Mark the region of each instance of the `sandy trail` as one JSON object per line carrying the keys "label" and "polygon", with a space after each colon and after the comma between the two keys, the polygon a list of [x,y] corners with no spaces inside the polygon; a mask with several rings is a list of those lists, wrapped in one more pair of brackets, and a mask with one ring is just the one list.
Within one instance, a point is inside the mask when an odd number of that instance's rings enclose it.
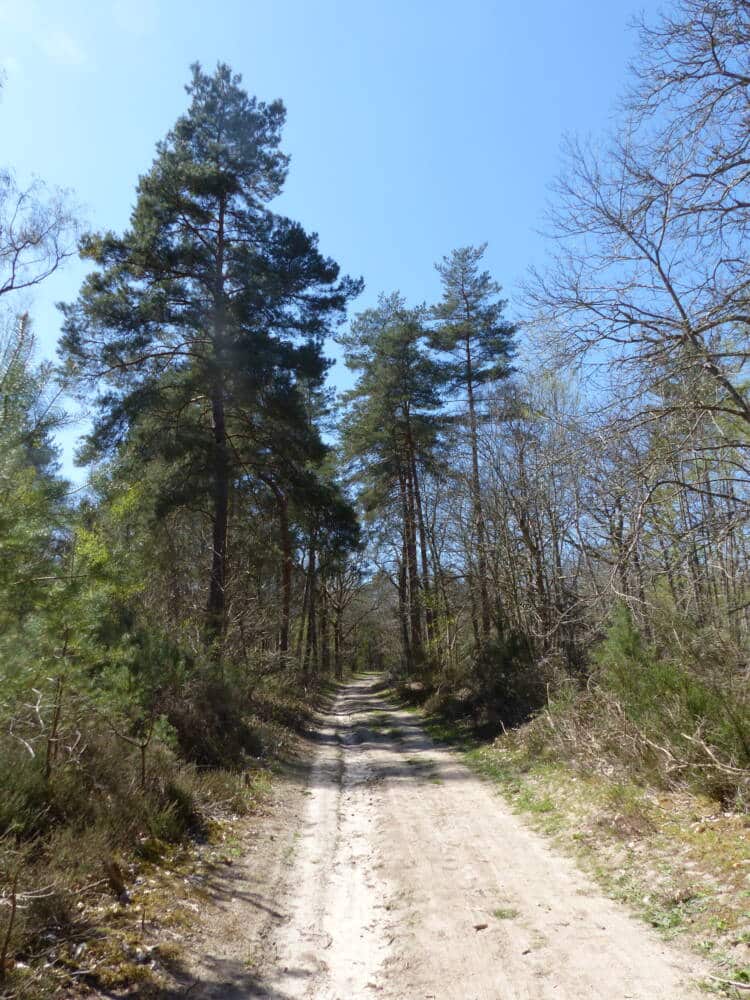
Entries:
{"label": "sandy trail", "polygon": [[434,746],[410,714],[395,710],[377,694],[374,679],[356,679],[343,690],[320,733],[319,750],[310,780],[308,809],[298,838],[287,906],[289,917],[274,937],[275,968],[268,968],[266,996],[336,1000],[375,996],[396,998],[433,997],[437,1000],[584,1000],[598,998],[641,1000],[682,1000],[701,995],[689,985],[700,963],[670,948],[597,890],[567,861],[521,824],[490,785],[478,778],[447,750]]}
{"label": "sandy trail", "polygon": [[286,888],[278,887],[277,918],[263,934],[265,960],[253,976],[197,995],[221,998],[264,997],[276,1000],[355,1000],[367,997],[415,1000],[687,1000],[703,996],[691,982],[703,971],[699,960],[667,945],[617,904],[605,898],[590,881],[512,814],[495,789],[464,766],[454,752],[434,746],[410,714],[396,709],[377,693],[377,678],[359,678],[344,687],[322,724],[303,809],[289,843]]}

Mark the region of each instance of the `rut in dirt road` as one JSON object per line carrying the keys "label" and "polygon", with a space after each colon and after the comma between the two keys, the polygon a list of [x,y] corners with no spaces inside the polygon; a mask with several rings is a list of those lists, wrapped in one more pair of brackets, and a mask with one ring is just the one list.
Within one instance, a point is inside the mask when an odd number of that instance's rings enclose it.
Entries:
{"label": "rut in dirt road", "polygon": [[434,746],[409,713],[397,710],[378,693],[377,678],[358,678],[341,690],[331,713],[323,719],[308,791],[308,809],[296,843],[284,921],[272,939],[262,987],[256,995],[288,1000],[352,1000],[360,997],[453,1000],[686,1000],[702,995],[690,984],[701,971],[699,960],[669,947],[600,892],[511,813],[493,787],[465,767],[453,752]]}

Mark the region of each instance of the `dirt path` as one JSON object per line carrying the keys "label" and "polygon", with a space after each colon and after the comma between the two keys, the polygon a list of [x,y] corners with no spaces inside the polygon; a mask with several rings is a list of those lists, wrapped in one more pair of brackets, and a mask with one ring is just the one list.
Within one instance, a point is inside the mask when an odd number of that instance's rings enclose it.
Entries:
{"label": "dirt path", "polygon": [[[332,713],[322,721],[309,783],[291,827],[277,841],[285,847],[261,872],[248,870],[247,879],[260,878],[265,894],[238,893],[214,928],[213,939],[221,939],[223,974],[196,983],[191,999],[264,997],[276,1000],[341,1000],[378,996],[395,1000],[688,1000],[702,995],[690,982],[703,971],[696,959],[670,947],[597,890],[586,878],[513,815],[493,787],[465,767],[454,753],[434,746],[409,713],[398,711],[377,693],[376,678],[357,679],[341,690]],[[261,946],[265,958],[251,973],[242,969],[242,956]],[[216,955],[200,964],[216,971]]]}

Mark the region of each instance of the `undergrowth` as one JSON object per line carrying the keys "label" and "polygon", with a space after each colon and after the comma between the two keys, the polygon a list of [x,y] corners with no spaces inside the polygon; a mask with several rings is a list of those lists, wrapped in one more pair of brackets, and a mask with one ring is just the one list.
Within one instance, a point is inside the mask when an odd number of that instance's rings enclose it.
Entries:
{"label": "undergrowth", "polygon": [[156,960],[143,956],[123,930],[146,918],[133,912],[144,894],[143,879],[159,882],[159,872],[173,869],[192,843],[210,842],[226,822],[251,812],[267,792],[275,759],[289,751],[294,731],[302,728],[309,717],[312,693],[278,675],[246,693],[222,680],[193,678],[171,705],[169,691],[160,698],[161,715],[136,722],[91,702],[79,689],[50,685],[35,689],[34,702],[17,702],[0,738],[0,970],[0,999],[39,1000],[44,997],[71,996],[75,983],[102,988],[147,980]]}
{"label": "undergrowth", "polygon": [[726,809],[744,813],[750,806],[750,660],[725,633],[667,619],[662,630],[665,640],[645,642],[626,607],[614,611],[606,634],[592,649],[587,671],[573,677],[553,655],[534,658],[530,645],[512,633],[503,640],[493,640],[465,653],[458,663],[439,669],[420,684],[395,683],[402,695],[421,705],[425,711],[487,739],[506,733],[512,742],[515,730],[522,728],[524,744],[532,754],[571,762],[574,766],[671,790],[689,789],[714,799]]}

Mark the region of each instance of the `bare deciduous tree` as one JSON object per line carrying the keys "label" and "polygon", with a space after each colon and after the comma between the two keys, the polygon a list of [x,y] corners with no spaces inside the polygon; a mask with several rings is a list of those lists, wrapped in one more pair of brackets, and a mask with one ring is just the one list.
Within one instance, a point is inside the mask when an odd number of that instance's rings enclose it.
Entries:
{"label": "bare deciduous tree", "polygon": [[53,273],[64,260],[75,252],[76,226],[65,192],[48,190],[38,179],[26,188],[19,188],[10,172],[0,170],[0,296],[15,291],[27,289],[38,284]]}

